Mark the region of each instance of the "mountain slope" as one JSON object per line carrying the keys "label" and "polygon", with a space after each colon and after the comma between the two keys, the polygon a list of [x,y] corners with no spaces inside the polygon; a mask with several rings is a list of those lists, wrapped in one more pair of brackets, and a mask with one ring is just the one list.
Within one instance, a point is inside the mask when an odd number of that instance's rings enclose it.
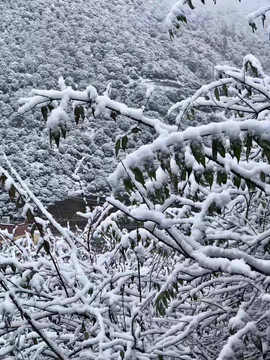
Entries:
{"label": "mountain slope", "polygon": [[[156,89],[151,98],[147,110],[149,116],[166,117],[167,110],[173,103],[189,95],[204,83],[213,77],[213,69],[216,64],[226,62],[237,65],[241,63],[244,55],[251,53],[259,57],[263,64],[267,66],[268,43],[251,32],[245,19],[232,11],[226,23],[223,12],[217,10],[194,13],[191,23],[181,28],[178,36],[171,42],[164,21],[169,5],[165,0],[158,5],[155,0],[101,0],[97,2],[92,0],[34,0],[30,2],[23,0],[8,1],[3,0],[0,5],[2,20],[0,26],[1,35],[0,84],[1,128],[2,147],[15,167],[19,169],[23,178],[27,178],[36,195],[47,203],[66,197],[80,187],[72,176],[79,160],[86,157],[81,167],[81,175],[87,192],[92,194],[109,191],[106,179],[107,174],[111,172],[115,165],[113,148],[116,135],[125,131],[128,127],[126,120],[122,123],[102,118],[94,119],[90,117],[76,127],[71,113],[67,139],[61,142],[59,150],[50,148],[47,131],[41,115],[38,111],[21,115],[17,113],[19,97],[27,95],[31,88],[56,88],[59,76],[63,76],[66,80],[67,85],[82,89],[91,83],[101,92],[105,90],[107,84],[111,81],[113,88],[112,97],[131,105],[141,107],[145,102],[146,83],[154,83]],[[10,210],[3,206],[0,215],[6,213]],[[146,141],[151,134],[147,134],[138,141]],[[195,121],[208,121],[202,117]],[[173,117],[167,117],[169,122],[173,121]],[[183,123],[183,128],[190,124]]]}

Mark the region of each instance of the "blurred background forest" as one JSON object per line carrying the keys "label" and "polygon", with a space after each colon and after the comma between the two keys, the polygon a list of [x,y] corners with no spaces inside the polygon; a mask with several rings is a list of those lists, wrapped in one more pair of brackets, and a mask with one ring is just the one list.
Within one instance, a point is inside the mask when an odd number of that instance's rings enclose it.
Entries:
{"label": "blurred background forest", "polygon": [[[243,4],[235,0],[220,2],[217,7],[211,4],[197,12],[192,12],[192,20],[181,28],[178,36],[171,40],[163,21],[173,1],[137,0],[113,0],[109,1],[77,0],[34,0],[30,2],[23,0],[3,0],[0,4],[1,19],[0,28],[0,97],[1,117],[0,128],[2,148],[13,165],[30,186],[33,191],[46,205],[75,196],[79,196],[80,186],[73,174],[79,161],[84,158],[80,171],[83,187],[86,194],[99,195],[110,192],[106,178],[115,166],[114,142],[117,135],[128,129],[128,123],[116,124],[112,119],[88,117],[76,127],[71,116],[66,140],[61,141],[59,149],[50,147],[47,130],[40,112],[32,112],[22,115],[18,114],[18,99],[27,95],[32,88],[48,89],[57,87],[58,78],[63,75],[67,84],[77,89],[83,89],[91,83],[101,92],[105,90],[108,83],[112,83],[112,98],[125,102],[130,106],[139,107],[145,105],[145,95],[147,87],[152,84],[156,87],[147,106],[147,115],[151,117],[166,118],[169,123],[175,118],[167,116],[167,111],[173,103],[189,96],[203,84],[212,79],[214,65],[228,63],[239,66],[246,54],[251,53],[259,58],[265,70],[269,70],[268,54],[269,50],[268,36],[260,30],[253,35],[243,13],[251,11],[259,2],[247,1]],[[14,210],[5,193],[1,193],[0,217]],[[131,148],[147,140],[152,134],[145,132],[142,138],[139,133],[134,141],[128,143]],[[191,118],[189,123],[181,124],[183,129],[195,123]],[[214,121],[201,115],[199,122]]]}

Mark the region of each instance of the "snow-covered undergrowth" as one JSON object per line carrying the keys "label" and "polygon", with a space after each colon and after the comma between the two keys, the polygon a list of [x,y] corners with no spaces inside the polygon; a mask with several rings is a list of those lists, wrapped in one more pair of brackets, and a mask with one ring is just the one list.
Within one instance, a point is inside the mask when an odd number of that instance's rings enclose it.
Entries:
{"label": "snow-covered undergrowth", "polygon": [[[147,117],[141,109],[135,109],[111,99],[111,86],[101,96],[93,86],[88,86],[85,91],[74,91],[60,81],[60,90],[33,90],[28,98],[21,99],[21,113],[42,106],[53,143],[63,142],[66,115],[73,113],[77,122],[89,111],[98,119],[105,114],[122,122],[128,117],[132,123],[130,130],[116,141],[116,151],[124,157],[109,179],[114,192],[104,206],[82,214],[89,221],[85,231],[75,234],[59,225],[45,210],[9,162],[1,169],[3,186],[40,233],[39,244],[35,246],[30,236],[15,242],[11,236],[2,249],[0,285],[3,289],[1,307],[2,321],[0,325],[0,359],[129,359],[147,360],[198,359],[269,359],[270,329],[269,324],[270,310],[269,283],[270,269],[269,186],[270,160],[270,77],[265,74],[258,60],[253,55],[247,55],[240,69],[226,65],[216,67],[216,79],[200,89],[191,97],[178,103],[169,110],[172,115],[177,112],[175,125],[169,125],[164,121]],[[179,131],[179,126],[185,117],[196,117],[201,108],[219,109],[214,114],[216,122]],[[124,156],[124,152],[133,136],[148,127],[155,133],[155,139]],[[35,204],[58,231],[60,236],[55,238],[47,228],[46,221],[35,217],[30,203]],[[122,229],[121,222],[125,218],[132,222],[132,230]],[[93,249],[99,245],[99,254]]]}

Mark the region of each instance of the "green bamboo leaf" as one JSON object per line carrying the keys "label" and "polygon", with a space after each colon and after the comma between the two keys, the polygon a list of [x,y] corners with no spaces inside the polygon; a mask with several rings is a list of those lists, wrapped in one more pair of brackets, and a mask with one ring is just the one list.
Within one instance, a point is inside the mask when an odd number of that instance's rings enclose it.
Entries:
{"label": "green bamboo leaf", "polygon": [[212,187],[214,179],[214,174],[213,170],[210,169],[206,169],[208,170],[205,170],[204,175],[204,177],[206,181],[209,185],[211,187]]}
{"label": "green bamboo leaf", "polygon": [[258,69],[251,64],[250,63],[252,71],[255,76],[258,77]]}
{"label": "green bamboo leaf", "polygon": [[196,142],[192,142],[190,145],[191,150],[194,157],[198,163],[203,165],[205,168],[205,157],[202,145],[200,143]]}
{"label": "green bamboo leaf", "polygon": [[249,157],[252,147],[252,135],[251,137],[248,133],[244,141],[244,145],[246,148],[246,159],[248,162]]}
{"label": "green bamboo leaf", "polygon": [[150,179],[152,180],[152,179],[156,180],[156,171],[153,167],[153,169],[146,169],[147,172]]}
{"label": "green bamboo leaf", "polygon": [[137,126],[136,128],[134,128],[130,131],[135,134],[141,131]]}
{"label": "green bamboo leaf", "polygon": [[134,186],[130,179],[128,178],[126,179],[123,180],[123,181],[126,191],[128,192],[132,191],[131,192],[134,190]]}
{"label": "green bamboo leaf", "polygon": [[42,115],[45,122],[46,124],[48,117],[48,111],[47,107],[42,107],[41,110]]}
{"label": "green bamboo leaf", "polygon": [[125,151],[128,141],[128,137],[125,135],[122,139],[122,147],[123,151]]}
{"label": "green bamboo leaf", "polygon": [[234,139],[230,141],[231,148],[233,156],[236,157],[237,161],[239,162],[241,155],[242,147],[242,143],[240,139]]}
{"label": "green bamboo leaf", "polygon": [[260,174],[260,180],[265,183],[266,179],[266,174],[262,171]]}
{"label": "green bamboo leaf", "polygon": [[31,224],[35,222],[35,219],[30,209],[29,208],[26,214],[27,218],[27,221]]}
{"label": "green bamboo leaf", "polygon": [[227,173],[222,171],[218,171],[217,174],[217,181],[219,185],[224,184],[228,183],[227,182]]}
{"label": "green bamboo leaf", "polygon": [[192,10],[196,8],[194,7],[191,0],[188,0],[188,4],[189,6]]}
{"label": "green bamboo leaf", "polygon": [[79,109],[80,116],[84,122],[85,118],[84,107],[82,106],[80,106]]}
{"label": "green bamboo leaf", "polygon": [[1,181],[3,188],[5,185],[5,181],[6,183],[7,177],[4,175],[1,176]]}
{"label": "green bamboo leaf", "polygon": [[121,139],[118,139],[115,145],[115,148],[116,156],[117,158],[121,145]]}
{"label": "green bamboo leaf", "polygon": [[219,89],[216,87],[214,91],[215,96],[218,101],[220,101]]}
{"label": "green bamboo leaf", "polygon": [[112,111],[110,115],[111,119],[112,118],[115,122],[117,118],[117,113]]}
{"label": "green bamboo leaf", "polygon": [[44,245],[44,249],[48,255],[49,253],[50,255],[50,245],[48,241],[46,240],[44,240],[43,247]]}
{"label": "green bamboo leaf", "polygon": [[36,229],[36,225],[35,222],[31,228],[30,233],[33,240],[34,240],[34,233]]}
{"label": "green bamboo leaf", "polygon": [[10,199],[14,199],[16,196],[16,189],[13,184],[12,184],[9,190],[9,195]]}
{"label": "green bamboo leaf", "polygon": [[238,176],[234,176],[233,179],[233,183],[238,189],[240,187],[241,183],[241,178]]}
{"label": "green bamboo leaf", "polygon": [[236,355],[237,356],[237,360],[244,360],[245,359],[244,354],[242,351],[238,351]]}
{"label": "green bamboo leaf", "polygon": [[194,171],[194,175],[195,181],[198,183],[196,184],[200,184],[202,176],[202,173],[199,171]]}
{"label": "green bamboo leaf", "polygon": [[66,125],[61,127],[61,132],[64,139],[66,138]]}
{"label": "green bamboo leaf", "polygon": [[21,208],[25,205],[25,201],[24,200],[20,195],[17,199],[16,203],[16,207],[17,209]]}
{"label": "green bamboo leaf", "polygon": [[10,265],[10,266],[14,274],[16,273],[16,266],[13,264]]}
{"label": "green bamboo leaf", "polygon": [[180,179],[183,181],[185,181],[187,176],[187,172],[186,168],[182,168],[181,170],[181,174],[180,177],[181,175]]}
{"label": "green bamboo leaf", "polygon": [[187,19],[185,15],[183,14],[177,16],[177,20],[183,22],[187,23]]}
{"label": "green bamboo leaf", "polygon": [[217,153],[219,153],[224,159],[226,151],[224,146],[221,140],[217,138],[213,138],[212,141],[212,154],[214,159],[218,158],[217,157]]}
{"label": "green bamboo leaf", "polygon": [[163,293],[162,301],[165,307],[165,309],[168,308],[168,301],[165,295],[165,293]]}
{"label": "green bamboo leaf", "polygon": [[134,167],[133,172],[135,176],[135,179],[139,182],[140,182],[144,187],[145,183],[143,174],[139,168],[135,168]]}
{"label": "green bamboo leaf", "polygon": [[75,122],[77,126],[79,124],[80,114],[80,108],[79,107],[75,107],[74,112],[75,118]]}
{"label": "green bamboo leaf", "polygon": [[214,138],[212,138],[212,156],[215,161],[217,158],[217,152],[218,154],[217,146],[217,142],[218,140]]}
{"label": "green bamboo leaf", "polygon": [[224,84],[222,87],[222,89],[226,97],[228,97],[228,90],[226,85]]}
{"label": "green bamboo leaf", "polygon": [[57,148],[59,148],[60,142],[60,132],[59,134],[57,133],[58,134],[53,134],[53,137],[57,146]]}
{"label": "green bamboo leaf", "polygon": [[262,352],[263,350],[262,341],[260,337],[256,336],[251,335],[253,336],[251,336],[252,341],[258,350]]}

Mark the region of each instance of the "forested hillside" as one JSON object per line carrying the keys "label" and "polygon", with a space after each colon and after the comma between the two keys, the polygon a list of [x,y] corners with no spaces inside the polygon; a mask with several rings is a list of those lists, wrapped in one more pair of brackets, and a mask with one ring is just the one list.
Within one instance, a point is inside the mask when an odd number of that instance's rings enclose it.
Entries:
{"label": "forested hillside", "polygon": [[[18,0],[4,0],[0,2],[1,21],[0,25],[1,37],[0,80],[1,134],[3,148],[14,167],[18,169],[22,177],[31,183],[31,187],[36,195],[46,202],[52,202],[56,199],[66,198],[79,189],[76,179],[71,177],[80,159],[85,158],[80,171],[87,192],[93,194],[106,192],[108,188],[106,177],[115,166],[114,156],[114,141],[119,131],[124,132],[129,127],[122,124],[120,129],[113,119],[99,118],[95,119],[90,115],[74,129],[74,119],[71,117],[66,140],[62,141],[59,148],[50,148],[48,133],[40,112],[22,114],[18,114],[18,99],[25,95],[33,88],[56,88],[59,76],[63,76],[67,84],[75,88],[82,89],[91,83],[101,92],[106,89],[107,83],[112,82],[112,97],[133,106],[139,107],[145,105],[145,95],[148,84],[155,84],[155,89],[147,106],[148,117],[167,117],[168,123],[167,111],[172,104],[190,95],[205,82],[212,78],[214,65],[228,61],[232,65],[240,65],[245,54],[252,53],[258,57],[266,69],[268,64],[265,57],[268,52],[267,37],[263,40],[249,30],[246,20],[232,10],[230,16],[224,19],[224,11],[217,9],[193,15],[192,21],[181,29],[178,36],[171,40],[164,23],[169,3],[165,1],[143,0],[103,0],[99,1],[87,0],[36,0],[32,1]],[[9,209],[2,206],[1,213],[5,214]],[[182,128],[186,127],[188,123],[183,123]],[[138,140],[143,141],[138,133]]]}

